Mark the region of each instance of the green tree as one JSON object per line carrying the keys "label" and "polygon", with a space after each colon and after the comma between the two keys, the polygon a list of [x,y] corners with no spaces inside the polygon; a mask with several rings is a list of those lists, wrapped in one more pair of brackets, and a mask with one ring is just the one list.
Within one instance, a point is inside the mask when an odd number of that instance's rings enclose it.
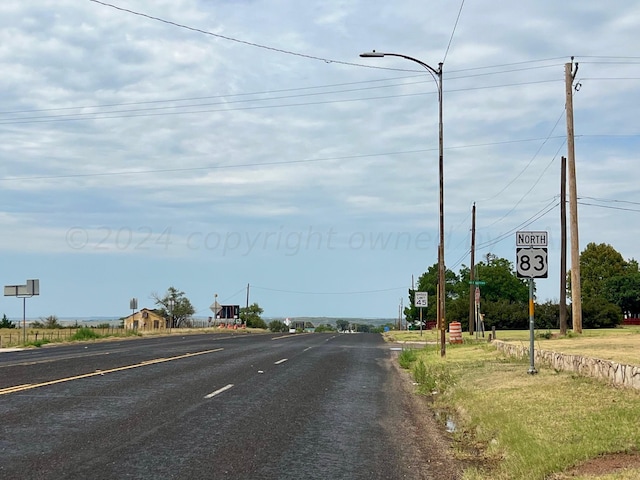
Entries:
{"label": "green tree", "polygon": [[0,321],[0,328],[4,328],[11,329],[16,328],[16,325],[12,322],[10,321],[6,315],[7,314],[3,314],[3,316],[1,320]]}
{"label": "green tree", "polygon": [[583,323],[583,327],[588,328],[610,328],[618,326],[622,323],[623,317],[620,308],[616,305],[607,301],[601,297],[595,296],[585,299],[582,303]]}
{"label": "green tree", "polygon": [[[481,298],[485,301],[491,302],[501,300],[518,303],[523,302],[528,302],[529,294],[529,288],[526,280],[517,277],[512,262],[504,258],[500,258],[490,253],[486,255],[486,261],[482,261],[476,264],[474,279],[487,282],[480,286],[481,294]],[[466,290],[466,297],[468,302],[470,272],[468,267],[463,267],[460,272],[460,276],[462,288]]]}
{"label": "green tree", "polygon": [[169,326],[176,328],[188,326],[190,325],[191,316],[196,312],[188,298],[186,297],[184,292],[178,290],[172,286],[167,291],[161,298],[157,293],[152,293],[151,297],[155,300],[155,304],[161,307],[158,311],[161,316],[168,319]]}
{"label": "green tree", "polygon": [[622,312],[634,316],[640,315],[640,272],[626,274],[612,277],[605,282],[605,298],[610,302],[615,304],[620,308]]}
{"label": "green tree", "polygon": [[268,329],[273,332],[284,332],[288,331],[288,329],[287,325],[283,322],[279,320],[272,320],[268,325]]}
{"label": "green tree", "polygon": [[316,333],[328,332],[332,332],[336,331],[336,328],[329,324],[321,324],[316,327],[315,330]]}
{"label": "green tree", "polygon": [[31,326],[35,328],[55,329],[59,329],[64,327],[59,323],[58,317],[54,315],[51,315],[45,318],[40,318],[40,321],[36,321],[32,322]]}
{"label": "green tree", "polygon": [[240,318],[244,324],[248,327],[257,328],[268,328],[261,316],[264,310],[256,303],[249,305],[251,306],[240,308]]}
{"label": "green tree", "polygon": [[338,331],[345,331],[349,329],[349,321],[342,319],[336,320],[336,326]]}
{"label": "green tree", "polygon": [[[428,296],[428,304],[427,308],[423,308],[422,316],[423,322],[432,321],[437,321],[437,300],[438,270],[438,264],[436,263],[429,267],[418,279],[415,290],[409,290],[409,304],[404,310],[404,314],[407,322],[412,323],[419,322],[420,315],[419,308],[414,306],[414,291],[427,292]],[[449,302],[457,297],[458,293],[456,288],[459,281],[458,275],[454,272],[447,269],[445,273],[445,314],[448,318],[447,307]]]}
{"label": "green tree", "polygon": [[551,301],[548,301],[544,303],[536,305],[534,313],[535,319],[535,325],[537,329],[550,329],[559,328],[559,304]]}
{"label": "green tree", "polygon": [[[617,276],[623,275],[628,272],[632,264],[627,264],[621,254],[614,249],[611,245],[603,243],[599,244],[591,242],[586,247],[580,254],[580,266],[581,296],[583,300],[595,297],[606,298],[606,282],[610,279]],[[571,272],[567,272],[567,282],[568,290],[571,291]]]}

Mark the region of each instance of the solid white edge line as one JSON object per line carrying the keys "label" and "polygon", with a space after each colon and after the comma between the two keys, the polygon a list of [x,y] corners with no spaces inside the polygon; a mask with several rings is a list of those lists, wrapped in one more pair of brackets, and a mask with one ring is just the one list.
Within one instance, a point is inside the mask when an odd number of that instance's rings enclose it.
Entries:
{"label": "solid white edge line", "polygon": [[224,391],[228,390],[234,386],[233,384],[229,384],[209,394],[204,397],[205,399],[209,399],[219,394],[224,392]]}
{"label": "solid white edge line", "polygon": [[285,358],[283,359],[282,359],[278,361],[274,362],[274,365],[278,365],[283,363],[287,361],[289,359]]}

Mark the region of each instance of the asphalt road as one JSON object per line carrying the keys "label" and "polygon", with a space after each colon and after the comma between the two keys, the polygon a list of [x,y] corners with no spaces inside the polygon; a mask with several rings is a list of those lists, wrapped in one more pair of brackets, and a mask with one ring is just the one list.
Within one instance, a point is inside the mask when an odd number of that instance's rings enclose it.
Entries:
{"label": "asphalt road", "polygon": [[423,445],[424,451],[415,450],[421,440],[410,437],[405,428],[408,414],[390,360],[395,353],[376,334],[230,335],[215,334],[100,342],[0,353],[0,479],[359,479],[432,478],[427,471],[429,445]]}

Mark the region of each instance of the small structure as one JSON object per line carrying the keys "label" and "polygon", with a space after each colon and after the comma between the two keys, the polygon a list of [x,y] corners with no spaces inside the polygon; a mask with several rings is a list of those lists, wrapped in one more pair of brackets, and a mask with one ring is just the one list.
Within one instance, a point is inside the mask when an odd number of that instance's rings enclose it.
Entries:
{"label": "small structure", "polygon": [[145,330],[166,329],[167,327],[167,319],[161,316],[160,311],[144,308],[139,311],[132,314],[124,318],[124,328],[134,330],[141,329]]}

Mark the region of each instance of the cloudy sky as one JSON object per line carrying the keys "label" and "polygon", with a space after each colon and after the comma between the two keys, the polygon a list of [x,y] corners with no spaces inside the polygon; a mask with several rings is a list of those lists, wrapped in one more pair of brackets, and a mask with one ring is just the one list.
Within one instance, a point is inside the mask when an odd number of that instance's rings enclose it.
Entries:
{"label": "cloudy sky", "polygon": [[[359,0],[112,0],[113,4],[89,0],[5,0],[0,3],[0,101],[0,276],[5,286],[40,278],[41,296],[27,300],[27,317],[125,316],[131,296],[143,307],[153,307],[150,296],[173,286],[185,292],[201,316],[207,316],[216,293],[220,302],[244,305],[248,283],[251,302],[258,302],[268,316],[396,317],[412,280],[438,261],[438,98],[435,80],[419,64],[399,57],[359,58],[359,53],[374,50],[411,56],[435,68],[443,61],[445,261],[454,272],[469,264],[471,207],[477,203],[477,259],[491,253],[515,261],[515,231],[549,231],[549,278],[536,281],[539,299],[559,299],[560,161],[567,155],[564,68],[573,55],[578,66],[574,104],[581,251],[589,242],[612,244],[626,259],[639,258],[640,212],[638,153],[640,149],[640,3],[636,1],[591,2],[459,0],[446,2]],[[2,296],[0,311],[15,319],[22,317],[22,300]]]}

